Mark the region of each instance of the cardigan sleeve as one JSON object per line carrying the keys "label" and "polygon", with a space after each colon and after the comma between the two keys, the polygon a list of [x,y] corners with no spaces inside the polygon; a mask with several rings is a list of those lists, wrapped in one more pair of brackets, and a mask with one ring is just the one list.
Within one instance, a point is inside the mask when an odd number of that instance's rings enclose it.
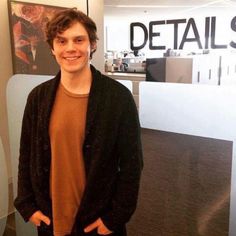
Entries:
{"label": "cardigan sleeve", "polygon": [[110,230],[114,230],[128,222],[130,218],[134,212],[136,208],[139,189],[141,173],[143,166],[143,162],[141,140],[141,133],[139,120],[137,110],[131,92],[128,97],[125,101],[124,108],[121,121],[120,122],[119,134],[117,140],[117,150],[119,157],[120,162],[118,178],[116,190],[112,200],[112,209],[104,215],[100,217],[104,223]]}
{"label": "cardigan sleeve", "polygon": [[13,201],[16,208],[22,216],[25,221],[28,221],[30,217],[34,212],[38,210],[36,205],[33,191],[31,183],[30,164],[31,142],[31,138],[32,134],[31,133],[32,117],[31,102],[28,97],[24,112],[22,124],[21,136],[20,141],[20,151],[18,169],[17,198]]}

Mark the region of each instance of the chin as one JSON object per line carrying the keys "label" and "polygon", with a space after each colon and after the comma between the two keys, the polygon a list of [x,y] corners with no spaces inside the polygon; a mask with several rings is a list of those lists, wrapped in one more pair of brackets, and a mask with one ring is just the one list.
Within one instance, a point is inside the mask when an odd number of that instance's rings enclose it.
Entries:
{"label": "chin", "polygon": [[83,71],[85,68],[86,67],[78,67],[80,68],[76,67],[78,68],[64,68],[64,71],[68,73],[73,73],[71,74],[76,73]]}

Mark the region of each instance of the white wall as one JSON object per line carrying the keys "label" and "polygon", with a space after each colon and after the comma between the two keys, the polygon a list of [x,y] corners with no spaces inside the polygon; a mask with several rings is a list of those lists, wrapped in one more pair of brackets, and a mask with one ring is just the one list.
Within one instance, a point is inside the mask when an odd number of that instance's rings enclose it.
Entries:
{"label": "white wall", "polygon": [[[0,51],[1,55],[0,72],[0,134],[5,152],[6,159],[9,160],[9,158],[10,154],[8,141],[8,137],[6,105],[6,86],[8,79],[12,74],[11,56],[10,41],[9,27],[8,16],[7,0],[3,0],[5,1],[0,1],[0,27],[1,31],[0,38]],[[9,161],[7,161],[8,171],[10,173],[11,173]]]}
{"label": "white wall", "polygon": [[98,45],[97,50],[93,56],[92,64],[98,69],[103,72],[104,72],[104,0],[89,0],[89,16],[94,20],[97,25],[98,35],[99,40],[98,41]]}

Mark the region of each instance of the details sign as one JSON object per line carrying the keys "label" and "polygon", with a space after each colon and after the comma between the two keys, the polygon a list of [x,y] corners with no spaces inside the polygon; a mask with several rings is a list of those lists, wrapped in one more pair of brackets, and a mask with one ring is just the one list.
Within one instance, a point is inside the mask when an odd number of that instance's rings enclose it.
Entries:
{"label": "details sign", "polygon": [[[225,49],[229,46],[236,49],[236,42],[232,41],[228,42],[228,44],[216,44],[216,30],[217,24],[215,15],[212,17],[206,17],[205,20],[204,33],[204,37],[200,38],[199,30],[195,21],[194,18],[186,19],[176,19],[170,20],[150,21],[149,26],[148,30],[144,24],[139,22],[135,22],[130,24],[130,44],[131,50],[139,50],[145,47],[149,39],[149,50],[165,50],[167,45],[155,45],[154,42],[155,37],[160,37],[161,33],[154,30],[154,28],[163,25],[174,25],[173,38],[173,49],[183,50],[184,45],[190,42],[196,42],[199,49]],[[143,32],[144,38],[142,43],[136,46],[134,42],[135,36],[135,29],[139,29]],[[179,28],[180,24],[185,24],[185,29],[181,40],[179,40]],[[236,31],[236,15],[231,21],[230,27],[232,31]],[[190,36],[190,31],[194,34]]]}

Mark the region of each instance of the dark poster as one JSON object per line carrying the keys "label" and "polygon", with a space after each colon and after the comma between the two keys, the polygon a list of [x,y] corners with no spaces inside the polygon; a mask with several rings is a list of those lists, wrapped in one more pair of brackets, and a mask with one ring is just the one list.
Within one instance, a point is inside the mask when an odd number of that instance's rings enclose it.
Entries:
{"label": "dark poster", "polygon": [[12,47],[13,73],[16,74],[32,74],[49,75],[53,75],[58,72],[59,68],[54,58],[51,53],[51,49],[50,48],[45,40],[44,30],[47,23],[56,12],[66,8],[50,6],[39,4],[29,3],[14,1],[9,1],[9,14],[10,28]]}

